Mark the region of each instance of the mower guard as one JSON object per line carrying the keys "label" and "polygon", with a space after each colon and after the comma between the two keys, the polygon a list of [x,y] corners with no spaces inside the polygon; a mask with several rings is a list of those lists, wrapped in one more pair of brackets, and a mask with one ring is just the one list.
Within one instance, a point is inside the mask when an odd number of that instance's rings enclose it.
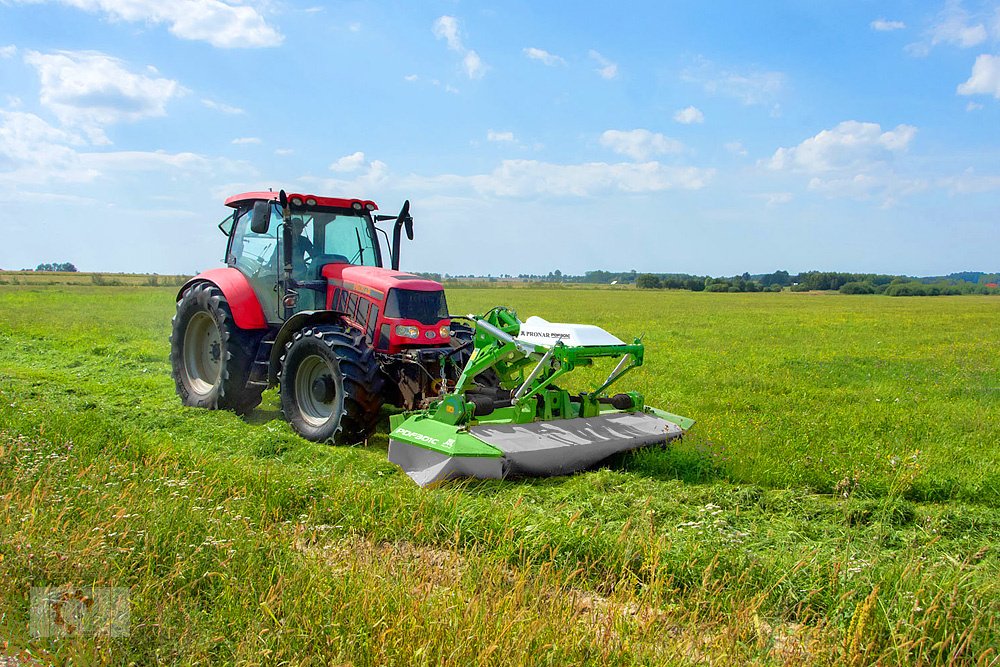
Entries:
{"label": "mower guard", "polygon": [[[470,477],[485,479],[500,479],[508,477],[548,476],[563,475],[589,469],[612,455],[647,446],[666,443],[681,436],[685,428],[663,416],[669,416],[682,423],[691,422],[656,410],[664,417],[645,412],[603,414],[593,417],[517,424],[483,423],[469,427],[466,432],[456,431],[453,438],[441,439],[422,433],[427,425],[443,426],[427,419],[410,418],[390,433],[389,460],[398,465],[421,487],[431,485],[453,478]],[[467,451],[473,440],[479,452]]]}

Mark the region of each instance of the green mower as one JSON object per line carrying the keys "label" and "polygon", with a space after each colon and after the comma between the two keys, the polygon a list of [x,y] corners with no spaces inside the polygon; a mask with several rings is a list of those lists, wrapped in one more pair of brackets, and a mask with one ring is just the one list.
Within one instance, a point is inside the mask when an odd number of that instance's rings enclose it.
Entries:
{"label": "green mower", "polygon": [[[594,325],[552,323],[535,316],[522,323],[512,309],[497,307],[482,316],[470,315],[466,319],[474,325],[473,350],[451,391],[430,402],[426,409],[392,416],[388,459],[398,465],[421,487],[460,477],[499,479],[507,477],[563,475],[589,468],[614,454],[679,439],[695,422],[646,405],[640,392],[609,394],[608,389],[629,371],[643,364],[644,347],[638,338],[630,345]],[[591,391],[573,395],[555,383],[577,367],[591,366],[599,357],[620,359],[605,381]]]}

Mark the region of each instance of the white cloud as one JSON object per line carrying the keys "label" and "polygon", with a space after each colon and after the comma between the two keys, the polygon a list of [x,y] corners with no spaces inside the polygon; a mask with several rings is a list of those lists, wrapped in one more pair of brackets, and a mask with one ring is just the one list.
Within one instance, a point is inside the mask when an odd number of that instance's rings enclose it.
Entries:
{"label": "white cloud", "polygon": [[449,49],[457,51],[463,51],[464,47],[459,36],[458,22],[456,18],[452,16],[444,15],[435,20],[432,29],[434,36],[439,39],[445,39]]}
{"label": "white cloud", "polygon": [[895,129],[883,131],[879,124],[845,120],[832,129],[825,130],[793,147],[778,149],[766,164],[771,170],[784,170],[811,175],[808,185],[809,189],[835,196],[866,198],[876,195],[883,196],[884,205],[891,205],[898,197],[922,190],[927,184],[923,180],[900,177],[893,166],[894,159],[907,150],[918,129],[909,125],[899,125]]}
{"label": "white cloud", "polygon": [[958,0],[949,0],[941,14],[938,21],[930,30],[931,45],[950,44],[965,48],[975,46],[985,41],[988,35],[985,26],[981,23],[971,23],[969,16]]}
{"label": "white cloud", "polygon": [[539,48],[531,47],[523,48],[524,55],[530,59],[537,60],[548,66],[565,65],[568,63],[561,57]]}
{"label": "white cloud", "polygon": [[978,94],[991,95],[1000,100],[1000,56],[981,54],[975,61],[970,78],[965,83],[958,85],[957,92],[962,95],[974,95]]}
{"label": "white cloud", "polygon": [[792,193],[788,192],[776,192],[774,193],[765,193],[757,196],[757,197],[763,199],[768,207],[770,207],[790,203],[794,198]]}
{"label": "white cloud", "polygon": [[364,166],[365,156],[363,152],[359,151],[350,155],[344,156],[340,158],[329,167],[332,171],[348,173],[356,171]]}
{"label": "white cloud", "polygon": [[971,112],[981,110],[985,107],[979,103],[970,101],[966,106],[966,111]]}
{"label": "white cloud", "polygon": [[257,137],[241,137],[233,139],[231,143],[235,145],[246,145],[261,144],[262,140]]}
{"label": "white cloud", "polygon": [[731,153],[738,156],[743,157],[747,156],[748,152],[744,146],[741,141],[733,141],[725,144],[724,147]]}
{"label": "white cloud", "polygon": [[987,40],[989,33],[983,22],[973,19],[963,7],[960,0],[948,0],[932,25],[925,33],[925,40],[907,45],[906,50],[910,55],[921,57],[928,55],[933,47],[942,44],[950,45],[962,48],[969,48],[981,44]]}
{"label": "white cloud", "polygon": [[941,185],[947,188],[951,194],[975,194],[1000,190],[1000,176],[996,175],[978,175],[974,169],[970,168],[959,175],[947,178],[941,181]]}
{"label": "white cloud", "polygon": [[0,59],[8,59],[13,57],[17,52],[17,47],[14,45],[8,45],[0,47]]}
{"label": "white cloud", "polygon": [[491,142],[513,142],[515,139],[513,132],[510,131],[498,132],[491,129],[487,131],[487,140]]}
{"label": "white cloud", "polygon": [[449,49],[462,54],[462,66],[467,76],[471,79],[478,79],[483,77],[487,68],[476,51],[465,47],[459,32],[458,20],[452,16],[445,15],[436,19],[432,27],[432,32],[437,39],[444,39]]}
{"label": "white cloud", "polygon": [[683,149],[683,145],[675,139],[669,138],[659,133],[654,133],[646,129],[635,129],[630,131],[612,130],[607,130],[600,137],[600,144],[619,154],[625,155],[641,161],[652,155],[670,153],[680,153]]}
{"label": "white cloud", "polygon": [[279,148],[274,150],[274,154],[278,156],[288,156],[294,154],[294,150],[287,148]]}
{"label": "white cloud", "polygon": [[906,29],[906,25],[903,21],[888,20],[884,18],[880,18],[871,22],[870,27],[874,30],[884,32]]}
{"label": "white cloud", "polygon": [[98,52],[88,51],[78,52],[64,51],[48,54],[29,51],[23,60],[38,70],[41,85],[40,100],[43,106],[53,111],[64,125],[81,127],[91,134],[93,139],[107,142],[100,127],[119,122],[166,115],[166,105],[170,100],[187,92],[179,83],[171,79],[151,77],[129,71],[121,60]]}
{"label": "white cloud", "polygon": [[883,132],[879,124],[854,121],[844,121],[831,130],[824,130],[794,147],[777,149],[768,164],[771,169],[789,169],[815,173],[839,170],[864,168],[874,162],[886,161],[892,154],[906,150],[916,133],[916,128],[908,125],[899,125],[893,130]]}
{"label": "white cloud", "polygon": [[276,46],[282,43],[284,37],[268,24],[257,10],[244,4],[231,4],[217,0],[55,0],[62,3],[85,11],[104,14],[111,19],[134,23],[167,24],[170,32],[181,39],[207,42],[219,48],[250,48]]}
{"label": "white cloud", "polygon": [[402,180],[402,185],[419,190],[452,190],[462,187],[470,188],[480,195],[504,197],[532,197],[536,196],[557,197],[585,197],[610,192],[633,193],[646,193],[677,189],[699,189],[705,187],[714,175],[714,170],[691,167],[678,167],[666,166],[654,161],[642,163],[612,163],[555,164],[529,160],[505,160],[492,173],[469,176],[445,175],[430,177],[410,176]]}
{"label": "white cloud", "polygon": [[[85,137],[70,130],[55,128],[35,114],[0,110],[0,182],[38,186],[50,183],[90,183],[100,178],[115,174],[125,177],[138,171],[179,170],[213,174],[238,167],[237,163],[227,160],[211,159],[189,152],[180,153],[129,151],[88,151]],[[248,168],[243,165],[239,170],[244,171]]]}
{"label": "white cloud", "polygon": [[418,80],[419,79],[418,75],[414,74],[410,74],[405,76],[404,75],[404,80],[408,82],[414,82]]}
{"label": "white cloud", "polygon": [[681,74],[682,80],[699,85],[708,93],[721,95],[737,99],[745,105],[773,105],[774,99],[784,91],[786,84],[786,77],[782,72],[754,69],[734,70],[720,67],[704,58],[698,58],[694,66],[686,69]]}
{"label": "white cloud", "polygon": [[618,65],[606,58],[596,50],[591,49],[588,54],[590,58],[597,62],[599,66],[595,71],[604,79],[609,80],[616,78],[618,74]]}
{"label": "white cloud", "polygon": [[359,33],[362,29],[362,24],[358,22],[353,22],[348,25],[348,29],[350,32]]}
{"label": "white cloud", "polygon": [[467,195],[483,197],[523,198],[586,197],[616,192],[641,194],[675,189],[696,190],[705,187],[714,177],[714,170],[695,167],[667,166],[655,161],[640,163],[610,163],[557,164],[528,160],[503,160],[491,173],[466,175],[452,174],[423,175],[419,174],[393,175],[385,163],[374,161],[349,179],[330,179],[308,178],[302,180],[309,182],[317,191],[350,192],[357,196],[373,196],[390,188],[408,193],[412,197],[447,192],[450,197]]}
{"label": "white cloud", "polygon": [[202,104],[207,108],[218,111],[225,114],[233,115],[237,115],[245,113],[244,109],[211,100],[206,98],[201,100]]}
{"label": "white cloud", "polygon": [[693,106],[689,106],[680,110],[679,110],[674,114],[673,118],[677,123],[686,124],[704,123],[704,115],[699,109]]}
{"label": "white cloud", "polygon": [[479,79],[485,74],[486,68],[477,53],[473,50],[469,50],[463,58],[463,66],[469,79]]}

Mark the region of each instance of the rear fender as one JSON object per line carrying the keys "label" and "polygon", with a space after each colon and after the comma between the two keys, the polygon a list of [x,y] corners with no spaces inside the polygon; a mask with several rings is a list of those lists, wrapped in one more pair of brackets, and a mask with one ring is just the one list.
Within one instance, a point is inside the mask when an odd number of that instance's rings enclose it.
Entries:
{"label": "rear fender", "polygon": [[249,330],[257,330],[266,329],[268,325],[261,306],[251,285],[245,276],[235,268],[228,267],[208,270],[196,276],[183,285],[178,292],[177,298],[178,302],[186,290],[193,285],[200,282],[208,282],[214,284],[221,290],[227,301],[232,312],[236,324],[240,329]]}
{"label": "rear fender", "polygon": [[292,340],[295,333],[309,325],[322,325],[335,324],[346,325],[343,315],[335,311],[324,310],[318,311],[302,311],[294,315],[283,324],[276,337],[271,352],[269,367],[269,382],[273,385],[277,383],[277,376],[280,366],[280,361],[287,343]]}

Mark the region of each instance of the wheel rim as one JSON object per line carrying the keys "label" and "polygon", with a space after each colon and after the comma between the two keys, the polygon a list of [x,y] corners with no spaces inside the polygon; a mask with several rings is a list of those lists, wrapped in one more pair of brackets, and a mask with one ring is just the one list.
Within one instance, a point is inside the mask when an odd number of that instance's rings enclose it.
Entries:
{"label": "wheel rim", "polygon": [[184,362],[185,372],[192,390],[199,394],[208,394],[218,382],[221,375],[222,365],[222,340],[218,325],[213,317],[208,312],[199,312],[192,316],[184,335]]}
{"label": "wheel rim", "polygon": [[335,404],[337,400],[333,371],[327,360],[317,355],[311,355],[304,358],[300,363],[295,378],[295,398],[304,421],[315,428],[325,425],[334,416]]}

